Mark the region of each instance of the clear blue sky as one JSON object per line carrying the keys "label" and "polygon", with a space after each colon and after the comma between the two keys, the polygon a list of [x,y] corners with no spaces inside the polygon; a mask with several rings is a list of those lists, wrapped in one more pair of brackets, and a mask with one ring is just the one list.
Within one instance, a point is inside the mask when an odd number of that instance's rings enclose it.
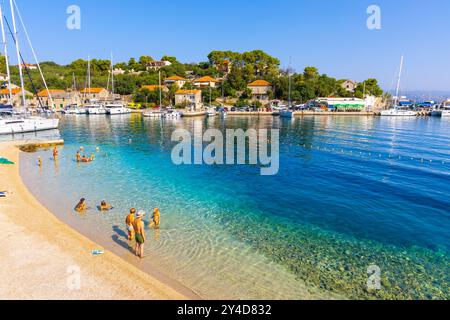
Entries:
{"label": "clear blue sky", "polygon": [[[361,80],[370,77],[378,78],[385,89],[392,89],[401,54],[405,55],[403,90],[450,90],[450,1],[446,0],[314,0],[305,1],[299,0],[161,0],[17,0],[40,60],[50,60],[64,64],[81,57],[108,58],[112,50],[116,61],[126,61],[131,57],[146,55],[158,58],[165,54],[177,56],[181,62],[203,62],[210,51],[228,49],[238,51],[261,49],[279,58],[283,66],[287,66],[292,55],[292,66],[299,72],[307,65],[318,66],[320,71],[334,77]],[[380,5],[382,15],[382,30],[369,31],[366,26],[367,7],[372,4]],[[81,30],[70,30],[66,29],[67,7],[74,4],[81,8]]]}

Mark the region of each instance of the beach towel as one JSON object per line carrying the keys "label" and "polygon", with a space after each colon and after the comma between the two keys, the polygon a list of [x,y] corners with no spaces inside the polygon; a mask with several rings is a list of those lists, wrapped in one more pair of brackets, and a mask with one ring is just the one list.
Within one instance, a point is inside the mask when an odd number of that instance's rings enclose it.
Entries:
{"label": "beach towel", "polygon": [[12,165],[15,163],[10,161],[9,160],[4,158],[0,158],[0,164],[8,165]]}

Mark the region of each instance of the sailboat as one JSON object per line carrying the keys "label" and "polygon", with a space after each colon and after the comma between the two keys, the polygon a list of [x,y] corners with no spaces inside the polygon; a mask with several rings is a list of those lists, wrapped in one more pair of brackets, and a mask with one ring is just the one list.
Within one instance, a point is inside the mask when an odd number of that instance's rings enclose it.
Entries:
{"label": "sailboat", "polygon": [[212,105],[212,97],[211,86],[209,89],[210,96],[209,99],[209,107],[208,107],[206,112],[208,117],[215,117],[217,113],[215,108]]}
{"label": "sailboat", "polygon": [[113,73],[114,68],[113,61],[113,57],[111,54],[111,66],[110,70],[111,76],[111,84],[112,84],[111,88],[112,102],[107,103],[105,107],[106,109],[107,114],[112,115],[128,114],[131,113],[131,109],[125,107],[123,102],[115,100],[114,75],[114,71]]}
{"label": "sailboat", "polygon": [[162,96],[161,77],[161,73],[159,70],[159,87],[158,85],[159,91],[159,99],[160,105],[159,103],[160,110],[156,111],[152,111],[143,113],[144,118],[145,117],[156,118],[160,118],[163,116],[163,112],[161,111],[162,105]]}
{"label": "sailboat", "polygon": [[381,116],[416,116],[417,114],[416,112],[408,108],[402,107],[399,104],[400,100],[399,98],[399,94],[401,79],[403,67],[404,58],[402,55],[400,65],[400,69],[397,83],[396,94],[394,102],[394,104],[390,109],[381,111]]}
{"label": "sailboat", "polygon": [[[93,115],[106,114],[106,110],[102,105],[98,103],[98,100],[94,99],[89,99],[87,104],[85,104],[84,108],[86,113],[89,115]],[[91,72],[90,57],[88,60],[88,72],[87,74],[88,90],[89,96],[91,93]]]}
{"label": "sailboat", "polygon": [[449,100],[443,102],[439,107],[433,110],[431,115],[435,117],[450,117],[450,99],[447,99]]}
{"label": "sailboat", "polygon": [[[284,118],[292,118],[294,117],[294,113],[291,109],[292,104],[291,97],[291,85],[292,83],[290,66],[288,71],[289,81],[289,102],[287,108],[285,109],[280,110],[280,116]],[[291,63],[290,64],[291,66]]]}
{"label": "sailboat", "polygon": [[[0,118],[0,134],[14,134],[40,131],[57,129],[59,125],[59,119],[46,118],[40,117],[14,117],[14,108],[11,108],[12,117],[4,118]],[[13,28],[13,33],[12,33],[15,44],[19,68],[23,105],[21,108],[26,116],[27,105],[22,68],[23,61],[21,58],[18,35],[15,17],[15,7],[22,24],[23,30],[26,35],[38,67],[40,73],[46,89],[53,104],[47,85],[38,61],[19,11],[17,5],[14,0],[10,0],[11,13]],[[4,20],[3,10],[0,4],[0,23],[2,31],[2,36],[6,61],[6,66],[8,77],[9,99],[8,103],[13,107],[13,102],[10,78],[10,72],[7,48],[7,43],[5,35]]]}
{"label": "sailboat", "polygon": [[63,110],[62,111],[63,114],[77,114],[79,113],[78,104],[74,102],[76,99],[75,97],[77,92],[75,75],[74,72],[72,75],[73,79],[73,83],[72,90],[73,94],[72,95],[72,104],[69,105]]}

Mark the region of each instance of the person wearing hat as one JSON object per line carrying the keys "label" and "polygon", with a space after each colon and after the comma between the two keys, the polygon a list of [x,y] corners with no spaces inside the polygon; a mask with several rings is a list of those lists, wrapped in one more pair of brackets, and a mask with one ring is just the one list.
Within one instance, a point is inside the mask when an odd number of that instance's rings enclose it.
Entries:
{"label": "person wearing hat", "polygon": [[134,226],[136,244],[135,249],[135,253],[137,257],[143,258],[144,254],[144,245],[146,240],[144,226],[143,217],[145,216],[145,212],[141,210],[137,214],[135,219],[133,223],[133,228]]}

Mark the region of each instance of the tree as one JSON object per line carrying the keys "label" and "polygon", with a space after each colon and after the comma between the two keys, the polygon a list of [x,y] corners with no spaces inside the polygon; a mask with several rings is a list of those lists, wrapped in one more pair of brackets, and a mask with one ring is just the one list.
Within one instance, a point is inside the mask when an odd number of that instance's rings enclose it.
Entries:
{"label": "tree", "polygon": [[378,82],[375,78],[370,78],[358,84],[356,89],[355,92],[355,97],[362,98],[360,99],[364,98],[364,93],[368,95],[372,95],[377,97],[381,97],[383,94],[383,90],[379,87]]}

